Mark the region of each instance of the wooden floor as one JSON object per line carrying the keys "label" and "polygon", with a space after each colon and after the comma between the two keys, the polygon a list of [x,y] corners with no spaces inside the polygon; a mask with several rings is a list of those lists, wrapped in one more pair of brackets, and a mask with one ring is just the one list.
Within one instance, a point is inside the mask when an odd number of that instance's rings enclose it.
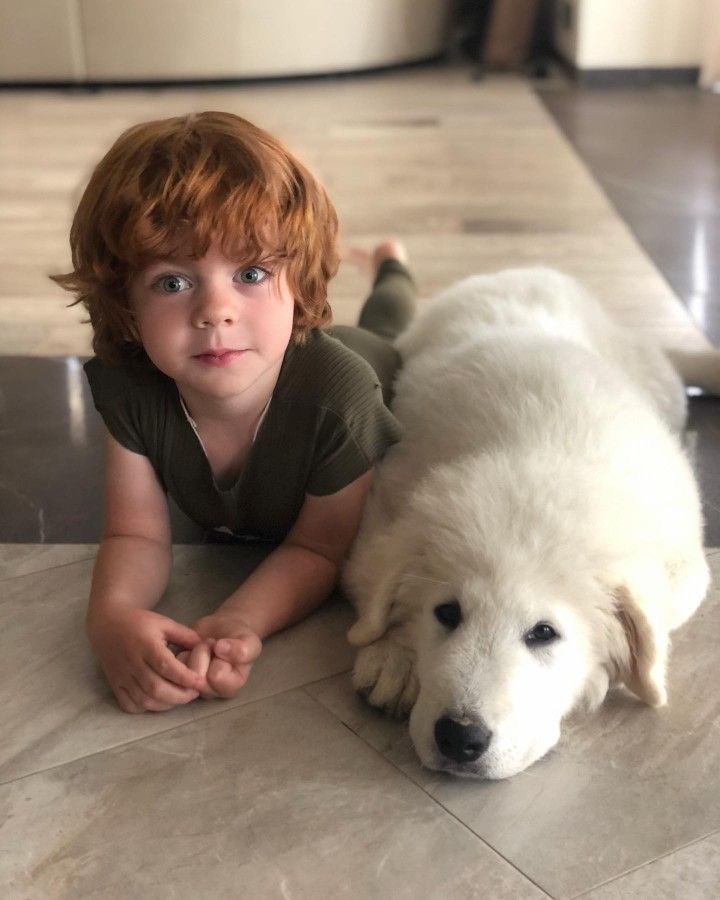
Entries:
{"label": "wooden floor", "polygon": [[[81,310],[65,308],[69,298],[46,278],[49,273],[68,270],[67,236],[73,208],[92,167],[122,130],[138,121],[213,108],[239,113],[283,137],[325,182],[338,208],[344,241],[368,243],[392,233],[406,239],[421,292],[426,295],[467,274],[518,265],[549,264],[576,274],[627,322],[658,334],[665,343],[690,346],[706,343],[525,81],[506,77],[474,82],[466,70],[432,67],[355,78],[235,87],[152,89],[94,92],[5,92],[0,99],[0,354],[56,355],[89,353],[89,333]],[[366,288],[364,278],[347,264],[330,288],[337,322],[352,322]]]}

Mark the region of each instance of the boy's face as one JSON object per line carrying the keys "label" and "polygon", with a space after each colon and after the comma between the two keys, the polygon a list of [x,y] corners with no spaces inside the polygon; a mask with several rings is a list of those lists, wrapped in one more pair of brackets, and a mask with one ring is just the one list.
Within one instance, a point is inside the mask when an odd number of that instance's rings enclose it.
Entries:
{"label": "boy's face", "polygon": [[241,265],[224,257],[216,245],[212,245],[203,258],[194,260],[187,256],[157,261],[131,277],[129,292],[139,338],[147,354],[157,368],[175,380],[185,399],[191,402],[222,401],[265,395],[273,388],[292,332],[294,304],[283,269],[274,264]]}

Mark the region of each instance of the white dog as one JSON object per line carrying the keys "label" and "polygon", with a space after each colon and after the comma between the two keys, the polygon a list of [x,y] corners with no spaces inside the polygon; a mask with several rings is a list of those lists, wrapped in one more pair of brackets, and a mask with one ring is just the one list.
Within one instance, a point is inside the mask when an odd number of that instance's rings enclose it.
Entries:
{"label": "white dog", "polygon": [[411,710],[410,734],[422,762],[430,768],[493,779],[512,776],[542,756],[558,741],[562,718],[577,707],[596,708],[612,684],[620,681],[649,705],[666,703],[665,674],[670,635],[701,603],[708,585],[698,490],[679,438],[687,409],[682,382],[660,350],[619,328],[574,280],[551,270],[529,269],[468,278],[429,302],[398,343],[405,364],[396,386],[394,410],[406,433],[380,465],[370,502],[344,579],[359,616],[348,637],[359,649],[353,684],[374,705],[398,714]]}

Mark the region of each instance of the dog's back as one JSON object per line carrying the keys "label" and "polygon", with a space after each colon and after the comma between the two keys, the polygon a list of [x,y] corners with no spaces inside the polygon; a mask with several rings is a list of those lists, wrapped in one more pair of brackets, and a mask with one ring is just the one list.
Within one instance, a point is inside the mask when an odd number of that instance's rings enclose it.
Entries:
{"label": "dog's back", "polygon": [[685,423],[686,401],[682,381],[669,361],[655,345],[618,326],[598,303],[572,278],[554,270],[537,267],[507,270],[496,274],[472,276],[451,286],[426,304],[415,321],[397,343],[406,364],[421,356],[436,359],[443,356],[448,360],[466,345],[480,341],[492,344],[508,336],[512,341],[539,339],[543,336],[576,345],[597,354],[622,369],[636,387],[645,394],[673,432],[679,432]]}
{"label": "dog's back", "polygon": [[[493,479],[482,489],[487,503],[494,494],[505,496],[498,503],[532,520],[534,507],[540,519],[548,512],[529,482],[539,485],[541,478],[519,473],[543,471],[554,486],[549,493],[568,507],[568,524],[593,521],[593,532],[603,546],[652,540],[667,549],[690,542],[701,546],[701,522],[694,478],[678,436],[686,408],[682,382],[658,348],[638,341],[619,326],[572,279],[548,270],[534,268],[466,279],[432,300],[400,342],[405,363],[396,384],[394,411],[404,429],[403,440],[388,452],[379,473],[365,529],[379,531],[404,508],[417,485],[439,467],[475,458],[479,467],[511,473],[506,479]],[[623,518],[622,538],[617,516]]]}
{"label": "dog's back", "polygon": [[396,385],[394,410],[405,430],[404,440],[389,452],[382,477],[391,483],[387,494],[400,500],[408,483],[404,469],[410,459],[416,479],[438,464],[499,448],[517,453],[537,453],[548,447],[559,459],[568,454],[588,460],[602,452],[612,455],[613,449],[602,444],[616,440],[629,441],[631,433],[654,434],[664,443],[667,431],[680,432],[687,407],[682,382],[657,347],[641,342],[614,323],[600,306],[573,279],[552,270],[537,268],[470,277],[456,284],[428,303],[397,344],[405,362]]}

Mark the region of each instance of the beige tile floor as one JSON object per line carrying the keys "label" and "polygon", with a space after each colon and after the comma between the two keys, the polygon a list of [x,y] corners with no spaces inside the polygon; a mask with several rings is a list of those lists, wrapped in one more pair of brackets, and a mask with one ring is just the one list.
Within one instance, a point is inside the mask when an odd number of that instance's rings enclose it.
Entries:
{"label": "beige tile floor", "polygon": [[[0,703],[3,736],[0,762],[0,895],[7,898],[147,897],[298,897],[516,898],[549,896],[713,898],[717,896],[720,775],[719,694],[720,591],[715,587],[698,615],[677,636],[671,662],[671,704],[655,712],[618,693],[597,714],[568,722],[561,743],[547,758],[507,782],[470,782],[424,771],[416,760],[404,725],[381,717],[355,697],[348,678],[352,655],[343,635],[353,616],[342,601],[334,602],[294,629],[270,639],[245,691],[230,701],[201,701],[169,713],[131,717],[116,709],[83,640],[81,623],[91,572],[92,547],[1,548],[0,613],[2,617]],[[236,547],[177,547],[173,580],[162,608],[185,621],[217,602],[258,558]],[[720,551],[708,551],[716,583],[720,586]]]}
{"label": "beige tile floor", "polygon": [[[419,767],[403,725],[378,716],[353,696],[348,675],[353,657],[343,637],[353,613],[339,600],[268,643],[246,689],[234,701],[201,701],[170,713],[130,718],[115,708],[85,644],[81,627],[95,546],[4,545],[0,555],[0,898],[200,898],[213,897],[352,898],[462,898],[466,897],[715,898],[720,892],[720,734],[718,728],[720,597],[716,587],[696,617],[678,634],[672,659],[670,707],[651,711],[618,694],[597,715],[568,722],[563,741],[547,758],[507,783],[473,783],[436,775]],[[99,94],[0,93],[0,353],[87,353],[88,333],[44,274],[67,266],[66,236],[71,198],[82,176],[120,130],[139,119],[216,106],[240,112],[284,136],[321,174],[336,199],[346,240],[368,242],[392,232],[406,239],[424,295],[469,272],[533,262],[556,264],[579,276],[625,321],[675,344],[698,346],[705,342],[525,83],[511,78],[472,83],[462,70],[428,69],[358,79],[204,91],[135,91]],[[172,580],[163,606],[185,622],[219,601],[257,561],[252,552],[231,547],[177,547]],[[360,275],[345,266],[332,287],[338,321],[352,322],[365,287]],[[720,553],[707,551],[720,588]]]}

